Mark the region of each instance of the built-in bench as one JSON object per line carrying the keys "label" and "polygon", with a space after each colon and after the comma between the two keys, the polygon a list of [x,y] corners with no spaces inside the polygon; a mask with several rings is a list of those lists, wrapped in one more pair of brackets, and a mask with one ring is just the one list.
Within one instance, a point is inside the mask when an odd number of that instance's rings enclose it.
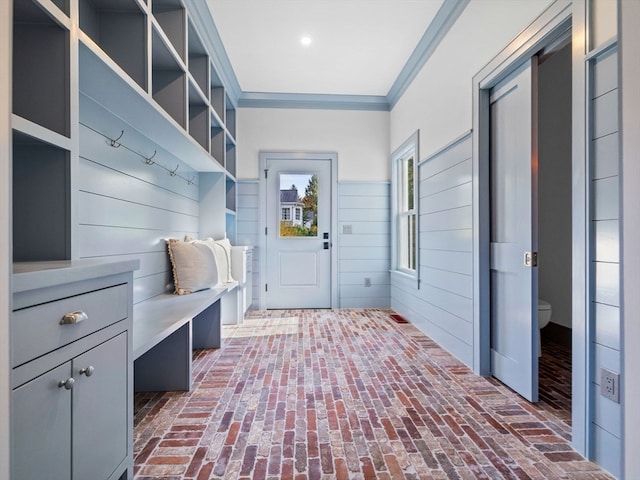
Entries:
{"label": "built-in bench", "polygon": [[133,335],[134,387],[135,391],[189,391],[192,383],[192,348],[221,348],[221,323],[237,323],[238,309],[237,282],[226,286],[202,291],[186,295],[162,294],[134,305],[133,312]]}

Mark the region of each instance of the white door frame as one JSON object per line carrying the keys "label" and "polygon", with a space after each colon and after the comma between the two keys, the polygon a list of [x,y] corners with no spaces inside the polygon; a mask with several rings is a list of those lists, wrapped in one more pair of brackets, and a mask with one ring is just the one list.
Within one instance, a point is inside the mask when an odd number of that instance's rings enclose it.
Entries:
{"label": "white door frame", "polygon": [[338,255],[337,236],[338,223],[337,216],[337,163],[338,158],[336,152],[289,152],[265,151],[259,153],[259,197],[260,201],[259,210],[259,263],[260,267],[258,285],[258,308],[263,311],[266,306],[266,294],[264,286],[266,281],[266,221],[267,189],[265,175],[267,160],[293,160],[310,161],[322,159],[331,161],[331,177],[330,181],[331,191],[331,229],[329,239],[330,243],[331,261],[330,287],[331,293],[331,308],[339,307],[337,272]]}
{"label": "white door frame", "polygon": [[591,403],[589,368],[590,348],[589,330],[587,326],[590,276],[587,248],[589,244],[587,215],[588,187],[586,144],[586,117],[585,104],[586,86],[584,9],[579,1],[556,0],[528,27],[477,74],[473,79],[473,181],[476,186],[473,195],[474,319],[474,340],[473,367],[475,372],[485,375],[490,374],[490,248],[489,115],[489,90],[523,62],[544,48],[554,43],[555,39],[573,25],[572,34],[572,146],[572,184],[573,297],[572,434],[572,445],[581,455],[588,456],[591,442],[589,430]]}

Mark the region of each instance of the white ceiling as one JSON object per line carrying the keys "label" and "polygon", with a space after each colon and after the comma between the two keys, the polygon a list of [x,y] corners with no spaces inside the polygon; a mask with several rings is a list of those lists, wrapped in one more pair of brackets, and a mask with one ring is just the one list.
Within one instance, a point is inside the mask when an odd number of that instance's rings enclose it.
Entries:
{"label": "white ceiling", "polygon": [[[206,0],[241,88],[245,92],[334,94],[357,95],[386,95],[440,7],[444,0]],[[306,34],[312,38],[311,46],[304,47],[299,40]]]}

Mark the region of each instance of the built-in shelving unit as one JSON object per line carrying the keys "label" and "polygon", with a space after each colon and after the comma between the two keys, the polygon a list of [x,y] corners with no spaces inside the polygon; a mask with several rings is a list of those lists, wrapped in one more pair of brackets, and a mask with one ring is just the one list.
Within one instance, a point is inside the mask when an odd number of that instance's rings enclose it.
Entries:
{"label": "built-in shelving unit", "polygon": [[80,114],[75,89],[130,125],[140,133],[186,163],[195,170],[222,176],[202,208],[222,210],[215,231],[226,232],[233,242],[235,233],[236,187],[236,111],[214,59],[182,0],[80,0],[76,12],[70,8],[71,0],[14,0],[13,107],[12,125],[14,132],[14,226],[13,230],[14,258],[19,261],[72,259],[75,226],[72,206],[74,187]]}

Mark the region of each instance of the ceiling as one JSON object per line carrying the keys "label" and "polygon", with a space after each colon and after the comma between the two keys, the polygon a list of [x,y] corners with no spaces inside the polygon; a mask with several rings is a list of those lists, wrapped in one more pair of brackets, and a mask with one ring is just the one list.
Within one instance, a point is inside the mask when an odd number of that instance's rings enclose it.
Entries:
{"label": "ceiling", "polygon": [[[441,6],[444,0],[206,0],[241,89],[245,92],[309,94],[365,95],[386,96]],[[309,46],[303,46],[300,39],[308,35],[312,41]]]}

